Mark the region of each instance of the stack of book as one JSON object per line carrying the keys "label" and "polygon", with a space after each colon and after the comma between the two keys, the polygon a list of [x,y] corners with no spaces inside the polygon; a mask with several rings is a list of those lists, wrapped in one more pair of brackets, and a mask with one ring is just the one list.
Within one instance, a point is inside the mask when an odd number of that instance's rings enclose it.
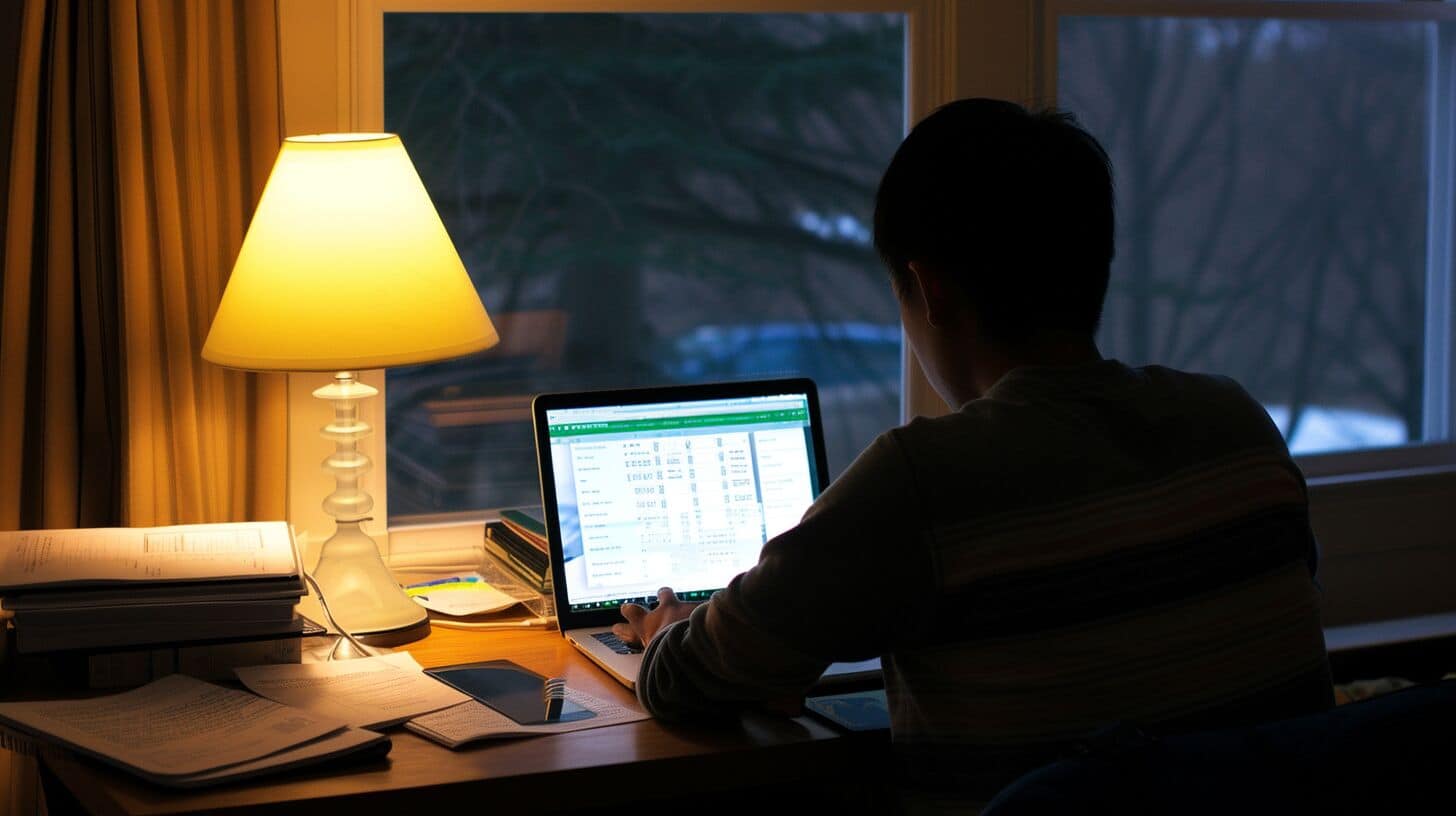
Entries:
{"label": "stack of book", "polygon": [[502,511],[500,520],[487,523],[485,529],[485,548],[494,558],[534,591],[551,594],[551,573],[549,563],[549,547],[544,523],[536,509],[514,509]]}
{"label": "stack of book", "polygon": [[278,522],[161,527],[0,532],[0,605],[11,613],[18,654],[86,655],[92,687],[134,685],[177,670],[199,677],[225,675],[239,662],[297,662],[308,622],[294,613],[295,604],[305,592],[300,559],[288,525]]}

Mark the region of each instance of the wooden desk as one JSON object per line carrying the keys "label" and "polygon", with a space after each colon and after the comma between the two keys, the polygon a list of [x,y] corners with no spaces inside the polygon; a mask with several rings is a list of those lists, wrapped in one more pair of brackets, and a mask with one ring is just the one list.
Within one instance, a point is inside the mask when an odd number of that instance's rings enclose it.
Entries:
{"label": "wooden desk", "polygon": [[[670,727],[654,720],[546,737],[477,744],[455,752],[399,728],[390,731],[394,746],[386,760],[309,769],[198,791],[173,791],[150,785],[122,772],[61,750],[44,749],[40,758],[51,778],[70,792],[85,810],[104,814],[253,813],[403,813],[460,808],[462,813],[485,813],[493,804],[527,806],[529,810],[611,808],[619,812],[624,802],[692,796],[698,808],[704,803],[695,794],[730,791],[750,786],[822,786],[841,793],[884,774],[865,771],[888,761],[888,738],[845,737],[813,718],[749,714],[735,728]],[[546,676],[566,676],[569,685],[625,705],[636,705],[631,694],[571,648],[556,631],[468,632],[436,628],[429,637],[406,648],[426,667],[505,657]]]}

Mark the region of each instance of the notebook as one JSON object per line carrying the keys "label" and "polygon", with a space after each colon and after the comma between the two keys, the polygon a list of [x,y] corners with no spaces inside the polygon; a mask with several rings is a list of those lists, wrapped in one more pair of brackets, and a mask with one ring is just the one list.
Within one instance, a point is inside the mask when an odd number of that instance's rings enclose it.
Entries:
{"label": "notebook", "polygon": [[[652,604],[659,586],[672,586],[684,601],[703,601],[757,561],[765,542],[795,525],[828,481],[817,393],[810,379],[787,379],[750,382],[542,395],[533,400],[533,415],[557,616],[564,637],[621,683],[634,689],[642,654],[610,634],[624,603]],[[878,660],[832,666],[828,674],[843,676],[879,671]]]}

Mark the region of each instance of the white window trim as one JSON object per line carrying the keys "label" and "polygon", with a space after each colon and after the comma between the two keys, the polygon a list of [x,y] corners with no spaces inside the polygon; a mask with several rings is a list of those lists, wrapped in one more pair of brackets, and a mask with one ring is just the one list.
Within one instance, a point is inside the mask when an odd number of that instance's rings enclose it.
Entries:
{"label": "white window trim", "polygon": [[1453,236],[1456,232],[1456,154],[1456,93],[1456,24],[1433,27],[1428,70],[1429,95],[1428,160],[1431,176],[1428,198],[1427,251],[1427,298],[1426,321],[1427,377],[1441,376],[1446,388],[1427,388],[1424,436],[1430,438],[1450,433],[1456,426],[1456,377],[1452,373],[1456,358],[1452,351],[1453,337],[1452,316],[1456,306],[1456,251],[1453,247]]}

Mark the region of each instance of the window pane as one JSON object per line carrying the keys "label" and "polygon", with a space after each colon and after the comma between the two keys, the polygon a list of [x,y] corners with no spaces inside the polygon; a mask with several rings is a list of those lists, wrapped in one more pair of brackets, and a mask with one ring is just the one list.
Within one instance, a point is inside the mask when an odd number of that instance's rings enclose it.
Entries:
{"label": "window pane", "polygon": [[1421,442],[1426,368],[1424,346],[1428,185],[1428,64],[1432,27],[1424,23],[1066,17],[1059,22],[1059,100],[1102,140],[1114,159],[1118,199],[1117,257],[1100,342],[1109,356],[1233,376],[1265,404],[1297,454]]}
{"label": "window pane", "polygon": [[900,14],[385,14],[385,112],[387,129],[400,133],[503,339],[498,349],[459,361],[388,371],[388,485],[392,516],[501,507],[540,501],[528,408],[530,396],[544,391],[806,375],[820,384],[829,461],[836,475],[873,436],[899,421],[900,333],[895,300],[870,244],[870,213],[877,179],[903,134],[905,20]]}

